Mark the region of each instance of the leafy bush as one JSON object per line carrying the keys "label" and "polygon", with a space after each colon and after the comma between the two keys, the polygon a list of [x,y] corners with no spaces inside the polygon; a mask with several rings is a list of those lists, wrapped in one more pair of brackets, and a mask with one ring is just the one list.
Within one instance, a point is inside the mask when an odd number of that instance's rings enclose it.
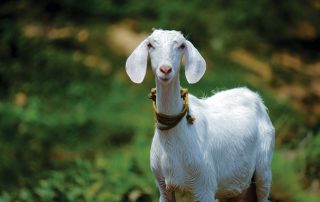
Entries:
{"label": "leafy bush", "polygon": [[273,178],[272,188],[271,195],[271,201],[291,201],[295,202],[306,201],[315,202],[319,200],[318,194],[311,194],[303,189],[303,187],[300,182],[302,177],[299,173],[299,169],[300,165],[296,158],[293,158],[294,151],[282,150],[276,150],[274,154],[272,166]]}
{"label": "leafy bush", "polygon": [[320,181],[320,146],[319,148],[320,142],[320,133],[319,133],[313,137],[311,137],[305,146],[305,172],[304,170],[306,177],[310,180],[308,181],[316,180]]}
{"label": "leafy bush", "polygon": [[[152,179],[150,171],[146,172],[143,165],[135,158],[129,150],[125,152],[121,152],[107,159],[104,157],[97,157],[93,162],[81,159],[78,159],[72,163],[70,163],[67,169],[61,170],[52,170],[45,173],[47,173],[36,185],[22,188],[15,194],[9,194],[5,192],[0,195],[0,201],[3,202],[15,200],[22,201],[70,201],[68,202],[89,201],[103,202],[106,201],[142,201],[151,201],[155,196],[154,181]],[[144,152],[146,151],[136,148],[140,152]]]}
{"label": "leafy bush", "polygon": [[[17,184],[24,184],[28,178],[42,169],[52,166],[50,154],[57,145],[70,145],[91,133],[101,126],[92,112],[92,105],[99,104],[100,91],[108,88],[107,77],[96,69],[89,69],[81,63],[73,60],[72,53],[63,49],[53,41],[26,38],[15,24],[11,25],[4,23],[1,28],[0,40],[2,44],[0,51],[0,78],[1,88],[0,117],[0,150],[2,154],[0,158],[1,163],[0,170],[0,189],[7,189]],[[96,82],[92,83],[93,78]]]}

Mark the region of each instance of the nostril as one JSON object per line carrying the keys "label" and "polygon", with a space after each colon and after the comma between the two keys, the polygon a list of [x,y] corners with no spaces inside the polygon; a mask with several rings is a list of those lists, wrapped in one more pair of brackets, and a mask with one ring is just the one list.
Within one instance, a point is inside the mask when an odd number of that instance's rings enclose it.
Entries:
{"label": "nostril", "polygon": [[172,68],[168,66],[161,66],[160,69],[161,72],[165,74],[169,74],[172,70]]}

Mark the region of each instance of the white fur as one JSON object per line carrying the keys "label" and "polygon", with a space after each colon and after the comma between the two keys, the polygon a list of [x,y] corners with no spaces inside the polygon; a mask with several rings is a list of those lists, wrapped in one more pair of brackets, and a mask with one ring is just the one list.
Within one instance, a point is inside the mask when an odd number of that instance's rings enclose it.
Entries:
{"label": "white fur", "polygon": [[[268,197],[271,185],[271,163],[274,144],[274,129],[259,95],[245,88],[237,88],[219,92],[208,98],[202,99],[189,95],[189,102],[190,114],[196,118],[195,122],[191,125],[184,119],[175,127],[167,131],[155,130],[151,148],[151,168],[156,178],[160,193],[160,201],[175,201],[174,194],[174,188],[190,190],[198,201],[205,202],[211,202],[218,198],[234,197],[246,189],[250,185],[253,175],[256,182],[256,191],[259,202],[266,202]],[[156,30],[137,48],[147,52],[137,54],[136,49],[129,58],[126,65],[127,72],[132,80],[141,82],[145,74],[145,62],[134,57],[144,56],[150,54],[152,67],[156,77],[157,98],[156,102],[159,112],[171,115],[181,112],[183,103],[180,94],[179,69],[182,55],[186,53],[186,78],[191,83],[195,83],[201,78],[205,70],[205,63],[203,58],[190,42],[185,39],[180,32],[172,31]],[[172,73],[164,74],[158,69],[164,65],[172,67]],[[186,48],[180,48],[183,43]],[[134,61],[139,61],[136,65]]]}

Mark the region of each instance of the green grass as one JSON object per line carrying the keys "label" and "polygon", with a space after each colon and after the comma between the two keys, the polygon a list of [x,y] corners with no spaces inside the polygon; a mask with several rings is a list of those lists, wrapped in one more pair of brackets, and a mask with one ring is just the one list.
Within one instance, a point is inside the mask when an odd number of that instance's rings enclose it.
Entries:
{"label": "green grass", "polygon": [[280,201],[304,202],[305,201],[315,202],[319,200],[320,195],[316,193],[311,193],[303,188],[301,184],[302,175],[299,169],[301,167],[301,163],[297,157],[295,157],[295,151],[278,150],[279,149],[275,151],[272,166],[273,175],[272,192],[272,197]]}

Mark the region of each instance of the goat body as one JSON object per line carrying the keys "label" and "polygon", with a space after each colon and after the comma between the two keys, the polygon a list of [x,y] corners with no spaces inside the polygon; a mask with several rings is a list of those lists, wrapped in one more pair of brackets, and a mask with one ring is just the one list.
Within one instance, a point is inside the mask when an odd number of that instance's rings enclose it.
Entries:
{"label": "goat body", "polygon": [[[189,94],[189,113],[197,119],[191,126],[185,118],[176,126],[169,130],[160,130],[156,127],[151,148],[151,168],[156,178],[160,193],[160,201],[175,201],[174,192],[176,188],[190,190],[198,201],[205,202],[211,202],[218,198],[231,198],[237,196],[250,186],[252,177],[256,180],[256,194],[259,202],[266,202],[268,197],[271,185],[271,163],[274,144],[274,129],[261,99],[259,95],[246,88],[237,88],[219,92],[210,97],[201,100]],[[139,46],[128,59],[126,64],[127,72],[133,81],[139,83],[143,80],[145,73],[146,57],[150,54],[153,71],[155,72],[157,93],[156,102],[158,110],[162,113],[172,115],[179,113],[182,108],[182,101],[180,95],[180,89],[179,72],[180,62],[183,52],[186,56],[186,76],[189,83],[196,83],[202,76],[205,69],[205,63],[199,52],[179,32],[171,31],[156,30],[143,42]]]}
{"label": "goat body", "polygon": [[[152,143],[151,150],[151,167],[157,178],[160,187],[165,184],[167,192],[177,187],[184,189],[191,190],[200,201],[211,201],[214,191],[217,198],[231,198],[236,196],[248,188],[254,174],[261,201],[266,200],[268,196],[269,189],[271,185],[271,176],[270,165],[273,148],[274,134],[274,130],[259,96],[246,88],[238,88],[220,92],[206,99],[199,99],[189,94],[190,112],[196,119],[194,125],[188,124],[186,120],[181,121],[176,127],[168,131],[163,131],[156,129]],[[207,198],[211,200],[203,200]]]}

